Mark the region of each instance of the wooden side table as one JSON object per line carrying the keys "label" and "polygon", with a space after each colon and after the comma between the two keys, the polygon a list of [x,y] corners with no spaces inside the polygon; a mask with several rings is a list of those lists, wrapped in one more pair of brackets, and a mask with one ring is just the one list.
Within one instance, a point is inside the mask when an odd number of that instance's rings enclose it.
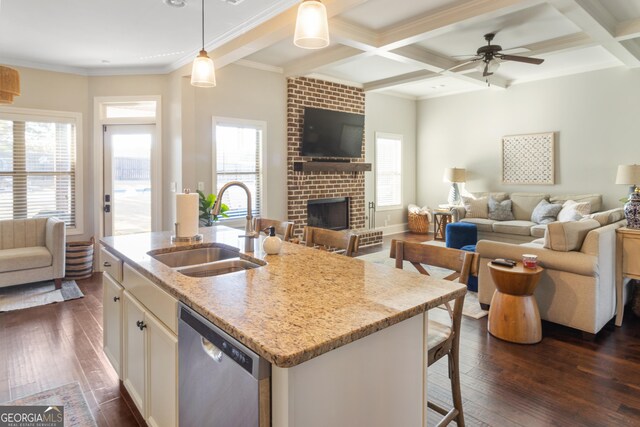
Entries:
{"label": "wooden side table", "polygon": [[434,226],[434,240],[445,240],[445,233],[446,225],[452,222],[453,218],[453,214],[449,210],[445,211],[437,211],[437,210],[433,212]]}
{"label": "wooden side table", "polygon": [[636,279],[640,279],[640,230],[621,227],[616,230],[616,311],[615,326],[621,326],[624,312],[623,291],[623,285],[625,277]]}
{"label": "wooden side table", "polygon": [[536,299],[533,295],[543,268],[539,267],[532,269],[524,268],[520,261],[512,268],[495,265],[489,262],[489,269],[496,286],[496,290],[493,295],[489,312],[488,328],[491,335],[506,341],[523,344],[534,344],[540,342],[542,338],[541,320]]}

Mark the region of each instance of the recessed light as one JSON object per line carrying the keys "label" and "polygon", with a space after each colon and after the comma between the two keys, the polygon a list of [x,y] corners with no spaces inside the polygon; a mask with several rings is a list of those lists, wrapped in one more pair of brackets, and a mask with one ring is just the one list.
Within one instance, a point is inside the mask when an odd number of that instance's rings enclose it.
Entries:
{"label": "recessed light", "polygon": [[111,61],[104,59],[100,61],[102,62],[100,63],[107,64],[111,63]]}
{"label": "recessed light", "polygon": [[186,1],[184,0],[163,0],[165,4],[166,4],[173,7],[180,8],[185,6],[186,5]]}
{"label": "recessed light", "polygon": [[231,5],[237,5],[243,2],[245,0],[222,0],[222,1],[227,3]]}

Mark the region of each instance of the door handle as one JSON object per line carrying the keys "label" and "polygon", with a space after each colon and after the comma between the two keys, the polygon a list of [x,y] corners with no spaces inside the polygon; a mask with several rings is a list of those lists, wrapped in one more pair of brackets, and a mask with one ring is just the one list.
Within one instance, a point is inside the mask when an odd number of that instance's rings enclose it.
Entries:
{"label": "door handle", "polygon": [[142,330],[148,326],[142,321],[137,321],[136,324],[139,328],[142,331],[144,331]]}
{"label": "door handle", "polygon": [[120,297],[114,296],[113,299],[114,302],[116,302],[120,300]]}
{"label": "door handle", "polygon": [[111,264],[109,262],[105,261],[103,264],[104,267],[111,267]]}

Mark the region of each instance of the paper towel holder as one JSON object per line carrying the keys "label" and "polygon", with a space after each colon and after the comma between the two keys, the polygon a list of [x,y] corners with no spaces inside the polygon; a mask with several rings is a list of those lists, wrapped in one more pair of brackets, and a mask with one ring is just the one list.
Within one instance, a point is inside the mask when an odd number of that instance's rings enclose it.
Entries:
{"label": "paper towel holder", "polygon": [[193,236],[189,237],[179,237],[178,235],[178,231],[179,223],[176,222],[174,225],[175,227],[175,235],[171,235],[171,243],[192,243],[199,242],[203,240],[203,234],[197,234]]}

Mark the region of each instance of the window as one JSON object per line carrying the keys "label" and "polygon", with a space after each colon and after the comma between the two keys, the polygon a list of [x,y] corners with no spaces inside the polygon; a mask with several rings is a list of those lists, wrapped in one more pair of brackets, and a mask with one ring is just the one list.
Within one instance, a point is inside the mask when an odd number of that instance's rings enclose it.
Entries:
{"label": "window", "polygon": [[381,208],[400,207],[402,204],[402,136],[393,134],[376,133],[375,140],[375,178],[376,208]]}
{"label": "window", "polygon": [[4,108],[0,112],[0,219],[18,219],[36,217],[54,216],[64,220],[68,228],[81,232],[79,225],[79,215],[76,207],[78,190],[77,171],[77,137],[81,119],[80,114]]}
{"label": "window", "polygon": [[[219,191],[222,186],[231,181],[242,181],[250,190],[252,198],[252,215],[257,216],[261,211],[262,189],[262,148],[266,124],[262,122],[247,121],[236,119],[228,119],[214,118],[214,160],[216,167],[214,178],[216,190]],[[232,187],[224,193],[223,202],[229,206],[228,214],[230,218],[246,218],[247,201],[245,192],[238,188]]]}
{"label": "window", "polygon": [[120,118],[155,118],[157,113],[157,101],[132,101],[128,102],[124,101],[122,102],[106,102],[102,104],[102,116],[107,119]]}

